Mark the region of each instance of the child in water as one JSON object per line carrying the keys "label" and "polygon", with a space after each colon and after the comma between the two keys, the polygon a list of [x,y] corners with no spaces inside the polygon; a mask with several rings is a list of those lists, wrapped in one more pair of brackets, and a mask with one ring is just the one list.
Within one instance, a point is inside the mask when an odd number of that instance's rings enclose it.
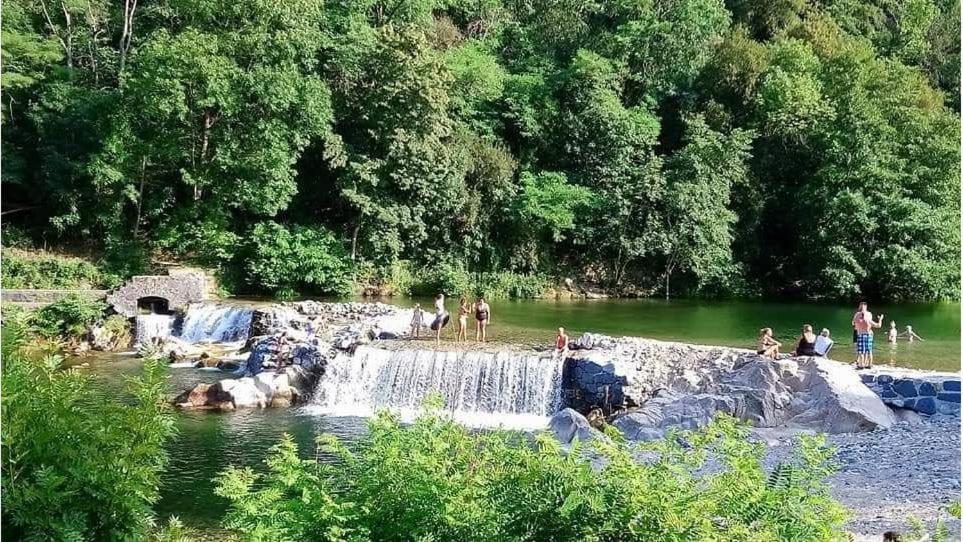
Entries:
{"label": "child in water", "polygon": [[916,339],[923,341],[921,337],[914,332],[911,325],[907,325],[904,332],[900,336],[906,337],[908,341],[912,343]]}

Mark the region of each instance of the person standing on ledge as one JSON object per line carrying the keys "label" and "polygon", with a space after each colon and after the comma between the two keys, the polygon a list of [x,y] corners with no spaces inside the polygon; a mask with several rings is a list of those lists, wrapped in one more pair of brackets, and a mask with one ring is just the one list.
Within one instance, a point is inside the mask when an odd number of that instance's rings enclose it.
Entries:
{"label": "person standing on ledge", "polygon": [[856,353],[856,369],[862,369],[871,368],[873,363],[873,328],[881,328],[884,315],[880,314],[878,321],[874,321],[872,313],[868,309],[867,302],[860,302],[859,309],[853,316],[852,325],[857,330]]}
{"label": "person standing on ledge", "polygon": [[436,333],[436,344],[440,344],[440,338],[441,332],[447,323],[449,317],[445,310],[444,299],[444,294],[438,293],[435,299],[435,307],[436,311],[435,316],[435,320],[432,322],[431,327]]}
{"label": "person standing on ledge", "polygon": [[485,300],[483,296],[479,296],[475,304],[474,308],[476,323],[476,342],[487,342],[487,326],[490,322],[491,318],[491,311],[490,307]]}
{"label": "person standing on ledge", "polygon": [[413,309],[413,314],[410,326],[411,326],[411,334],[416,339],[420,338],[420,331],[423,324],[423,314],[424,312],[421,307],[420,303],[416,303]]}
{"label": "person standing on ledge", "polygon": [[466,298],[462,296],[459,301],[458,324],[457,340],[460,342],[463,341],[467,341],[467,327],[468,315],[470,312],[470,307]]}

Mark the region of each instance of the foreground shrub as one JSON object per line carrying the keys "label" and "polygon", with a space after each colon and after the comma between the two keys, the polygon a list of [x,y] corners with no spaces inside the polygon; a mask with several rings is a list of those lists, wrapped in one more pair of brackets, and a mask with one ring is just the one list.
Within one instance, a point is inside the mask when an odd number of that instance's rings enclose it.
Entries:
{"label": "foreground shrub", "polygon": [[82,259],[50,254],[24,251],[4,248],[0,253],[2,272],[2,287],[14,289],[94,289],[108,286],[110,281],[94,264]]}
{"label": "foreground shrub", "polygon": [[249,469],[230,468],[219,477],[217,493],[231,501],[225,525],[246,540],[391,541],[668,541],[820,541],[843,540],[844,509],[830,497],[824,478],[832,471],[831,456],[820,438],[803,438],[795,461],[767,474],[761,466],[762,446],[748,442],[746,431],[730,418],[721,418],[700,432],[682,433],[637,449],[616,439],[566,451],[547,433],[531,442],[524,436],[505,432],[475,433],[434,412],[428,412],[410,426],[402,426],[397,418],[384,412],[370,422],[368,434],[353,453],[331,436],[319,436],[317,454],[335,458],[333,463],[300,459],[294,441],[286,435],[265,460],[269,471],[262,476]]}
{"label": "foreground shrub", "polygon": [[123,401],[104,397],[94,390],[89,378],[75,371],[61,369],[62,359],[56,355],[34,358],[23,355],[24,335],[16,324],[4,323],[2,340],[2,448],[3,534],[13,540],[146,540],[153,521],[151,506],[157,499],[160,476],[167,462],[164,446],[175,430],[166,400],[165,368],[156,360],[146,360],[142,376],[129,382],[129,397]]}
{"label": "foreground shrub", "polygon": [[87,331],[90,325],[102,318],[107,307],[103,301],[89,298],[75,294],[71,294],[41,308],[33,314],[30,320],[34,331],[46,338],[53,338],[58,337],[67,340],[75,340],[81,338]]}

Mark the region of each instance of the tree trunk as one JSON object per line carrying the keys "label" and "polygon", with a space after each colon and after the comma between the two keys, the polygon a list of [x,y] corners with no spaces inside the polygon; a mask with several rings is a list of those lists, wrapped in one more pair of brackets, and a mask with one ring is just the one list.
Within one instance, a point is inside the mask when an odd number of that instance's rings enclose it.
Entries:
{"label": "tree trunk", "polygon": [[352,262],[356,261],[357,251],[357,242],[361,226],[361,221],[359,217],[358,222],[353,230],[352,236],[351,249],[351,256]]}
{"label": "tree trunk", "polygon": [[[210,131],[214,122],[214,118],[209,111],[205,111],[203,116],[202,133],[202,137],[200,155],[201,165],[205,164],[207,160],[210,138]],[[194,200],[196,201],[200,199],[202,195],[202,190],[200,189],[195,180],[194,187]]]}
{"label": "tree trunk", "polygon": [[137,5],[137,0],[125,0],[124,5],[124,17],[122,33],[119,44],[119,61],[118,78],[122,79],[126,61],[126,57],[132,41],[133,31],[133,23],[134,15]]}
{"label": "tree trunk", "polygon": [[142,173],[140,181],[139,191],[136,209],[136,216],[133,233],[134,240],[138,235],[141,216],[146,170],[146,156],[142,160]]}

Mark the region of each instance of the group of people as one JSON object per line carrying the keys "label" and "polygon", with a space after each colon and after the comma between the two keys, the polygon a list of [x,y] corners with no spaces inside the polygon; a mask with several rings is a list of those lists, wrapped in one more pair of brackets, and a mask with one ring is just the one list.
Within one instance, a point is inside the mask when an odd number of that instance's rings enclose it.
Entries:
{"label": "group of people", "polygon": [[[876,320],[865,302],[861,302],[852,319],[853,337],[856,353],[856,369],[872,368],[873,362],[873,330],[881,328],[884,320],[884,315],[880,314]],[[817,337],[813,332],[813,328],[809,323],[802,327],[802,333],[792,354],[794,356],[827,356],[833,345],[829,329],[823,328]],[[773,359],[779,358],[782,345],[774,336],[772,329],[767,327],[760,330],[757,350],[757,354]],[[899,333],[895,321],[891,321],[887,338],[890,343],[895,344],[901,336],[910,342],[923,339],[913,331],[912,326],[907,325],[903,333]]]}
{"label": "group of people", "polygon": [[[823,328],[818,336],[814,334],[812,325],[806,323],[802,328],[802,333],[792,354],[794,356],[813,356],[826,357],[835,342],[830,337],[830,332],[827,328]],[[777,360],[780,356],[780,349],[783,345],[774,337],[772,328],[767,327],[760,330],[759,341],[757,351],[759,355]]]}
{"label": "group of people", "polygon": [[[491,321],[491,307],[481,295],[474,303],[470,303],[465,296],[459,299],[457,341],[467,341],[468,316],[474,314],[476,333],[476,342],[487,342],[487,327]],[[436,342],[440,343],[442,329],[447,326],[450,316],[445,308],[445,294],[438,293],[435,299],[435,315],[429,327],[435,334]],[[414,307],[411,325],[411,334],[416,338],[420,338],[420,333],[424,323],[424,311],[418,303]]]}

